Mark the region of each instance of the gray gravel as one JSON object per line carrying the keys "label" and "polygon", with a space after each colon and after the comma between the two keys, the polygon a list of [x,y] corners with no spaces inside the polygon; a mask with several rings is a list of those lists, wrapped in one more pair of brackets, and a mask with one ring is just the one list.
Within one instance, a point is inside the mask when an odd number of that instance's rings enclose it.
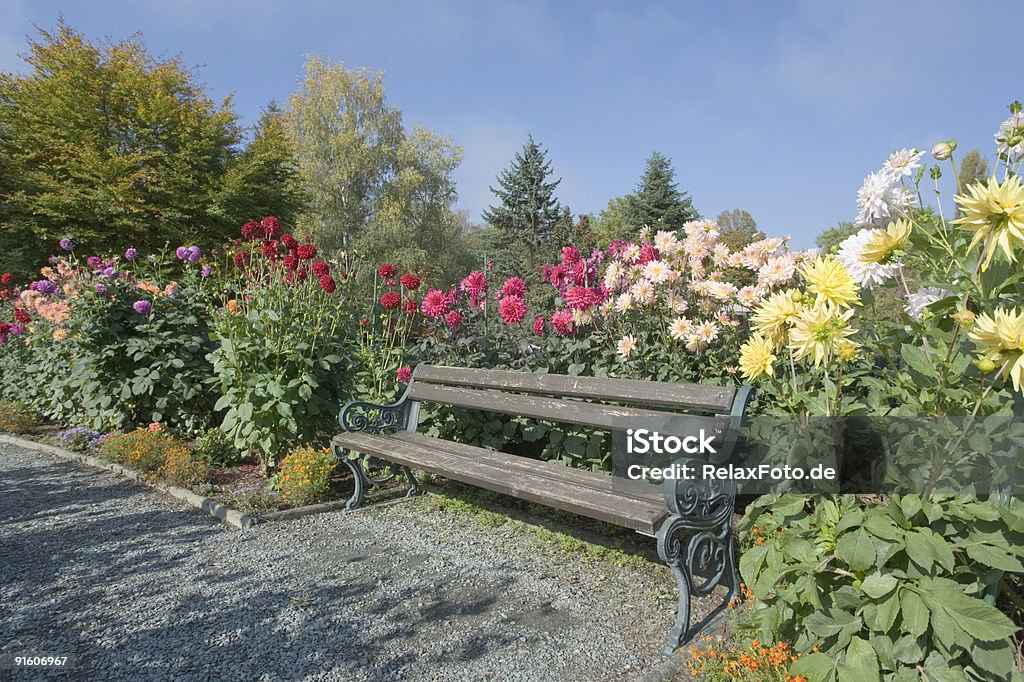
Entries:
{"label": "gray gravel", "polygon": [[222,526],[206,514],[112,474],[40,453],[0,445],[0,654],[74,655],[76,667],[62,672],[0,670],[16,679],[161,680],[632,680],[653,666],[673,615],[671,580],[667,570],[599,564],[537,550],[527,535],[509,524],[485,528],[472,518],[436,510],[427,498],[350,513],[337,512],[239,531]]}

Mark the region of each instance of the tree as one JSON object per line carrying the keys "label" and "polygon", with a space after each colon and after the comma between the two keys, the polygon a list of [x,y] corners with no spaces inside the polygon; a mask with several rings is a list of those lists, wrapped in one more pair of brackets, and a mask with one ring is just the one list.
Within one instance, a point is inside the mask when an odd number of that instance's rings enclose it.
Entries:
{"label": "tree", "polygon": [[489,207],[483,214],[483,218],[499,231],[500,256],[497,260],[501,274],[514,274],[531,281],[535,279],[546,246],[550,243],[554,226],[560,215],[560,205],[553,193],[561,180],[549,180],[552,174],[551,162],[546,159],[546,153],[530,135],[521,152],[517,152],[511,165],[498,176],[498,188],[490,188],[500,201],[499,205]]}
{"label": "tree", "polygon": [[93,44],[62,22],[53,34],[40,29],[38,38],[30,41],[25,60],[32,70],[26,75],[0,74],[0,158],[4,159],[4,181],[0,183],[2,267],[24,271],[48,253],[59,238],[70,235],[85,249],[103,249],[114,241],[150,248],[189,241],[207,245],[218,243],[236,226],[236,216],[226,216],[218,207],[221,180],[235,153],[240,131],[229,99],[217,105],[206,96],[204,87],[177,58],[161,60],[149,55],[139,35],[115,43]]}
{"label": "tree", "polygon": [[257,220],[265,216],[276,216],[286,225],[294,225],[296,217],[302,205],[302,194],[299,186],[294,147],[286,129],[285,115],[273,100],[262,113],[254,129],[253,137],[242,153],[229,166],[225,175],[219,201],[220,211],[226,220]]}
{"label": "tree", "polygon": [[626,197],[625,218],[632,227],[637,228],[647,225],[654,229],[676,230],[686,222],[700,218],[688,194],[679,191],[674,180],[674,171],[670,159],[656,151],[646,160],[646,168],[635,193]]}
{"label": "tree", "polygon": [[575,219],[569,206],[563,206],[562,211],[554,226],[550,245],[552,253],[551,260],[556,259],[561,248],[565,246],[572,246],[587,256],[597,244],[596,237],[592,229],[590,216],[586,214],[581,214]]}
{"label": "tree", "polygon": [[288,106],[288,126],[297,155],[298,173],[306,204],[298,219],[299,230],[314,235],[323,248],[330,252],[342,249],[364,230],[374,214],[385,187],[398,172],[399,152],[404,136],[400,111],[385,102],[382,73],[370,69],[348,70],[339,64],[313,54],[307,58],[304,79],[298,92],[291,95]]}
{"label": "tree", "polygon": [[637,229],[628,222],[626,215],[627,197],[615,197],[610,199],[605,209],[601,210],[594,222],[593,229],[598,245],[603,247],[616,240],[628,241],[636,237]]}
{"label": "tree", "polygon": [[716,221],[719,231],[719,241],[729,247],[730,251],[737,251],[751,243],[765,238],[765,234],[757,229],[757,224],[749,212],[739,209],[728,211],[723,211],[718,217]]}
{"label": "tree", "polygon": [[975,148],[966,154],[962,160],[958,177],[958,184],[960,191],[965,192],[968,186],[980,180],[985,180],[988,176],[988,161],[982,157],[979,151]]}
{"label": "tree", "polygon": [[847,221],[841,221],[835,226],[827,229],[820,234],[815,240],[815,244],[825,253],[833,253],[837,252],[839,245],[847,238],[857,233],[860,229],[854,223]]}

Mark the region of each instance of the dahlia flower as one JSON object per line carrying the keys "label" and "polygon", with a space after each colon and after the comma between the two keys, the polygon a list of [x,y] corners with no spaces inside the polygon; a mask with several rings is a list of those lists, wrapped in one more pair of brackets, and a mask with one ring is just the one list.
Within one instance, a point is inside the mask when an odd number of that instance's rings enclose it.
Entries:
{"label": "dahlia flower", "polygon": [[526,286],[525,281],[518,277],[513,277],[506,280],[501,287],[500,294],[501,297],[509,296],[520,297],[524,297],[526,293]]}
{"label": "dahlia flower", "polygon": [[776,359],[774,345],[759,334],[754,334],[742,346],[740,352],[739,366],[742,376],[749,381],[766,375],[771,376],[774,372],[774,363]]}
{"label": "dahlia flower", "polygon": [[403,366],[397,370],[396,375],[397,381],[408,384],[412,378],[412,369],[408,366]]}
{"label": "dahlia flower", "polygon": [[1024,314],[1017,310],[999,309],[991,316],[985,313],[978,316],[972,329],[969,334],[969,338],[978,345],[984,358],[991,361],[997,366],[1008,363],[1010,377],[1015,391],[1021,391],[1024,380]]}
{"label": "dahlia flower", "polygon": [[317,256],[317,249],[315,245],[311,244],[302,244],[297,247],[296,254],[300,260],[311,260]]}
{"label": "dahlia flower", "polygon": [[440,317],[446,313],[451,303],[449,299],[445,293],[437,289],[430,289],[423,299],[421,306],[424,315],[430,318],[435,318]]}
{"label": "dahlia flower", "polygon": [[634,336],[630,335],[625,335],[617,342],[617,351],[624,359],[629,357],[629,356],[636,346],[636,340]]}
{"label": "dahlia flower", "polygon": [[1024,113],[1016,112],[1000,125],[1000,129],[995,135],[995,140],[998,144],[999,152],[1008,156],[1015,160],[1024,155]]}
{"label": "dahlia flower", "polygon": [[921,166],[920,160],[925,152],[914,149],[902,149],[891,154],[883,166],[884,171],[894,178],[901,178],[905,176],[911,176],[915,170]]}
{"label": "dahlia flower", "polygon": [[693,331],[693,324],[684,316],[680,316],[673,320],[673,321],[669,326],[669,335],[675,340],[682,341],[688,337]]}
{"label": "dahlia flower", "polygon": [[329,274],[329,268],[326,262],[321,259],[317,259],[312,264],[309,271],[315,276],[320,277]]}
{"label": "dahlia flower", "polygon": [[970,249],[983,240],[991,240],[991,248],[986,248],[987,254],[981,270],[987,270],[998,246],[1010,262],[1016,262],[1014,250],[1024,244],[1024,186],[1018,176],[1010,176],[1002,184],[992,175],[985,184],[980,182],[967,187],[965,194],[954,196],[963,213],[962,218],[952,221],[975,233]]}
{"label": "dahlia flower", "polygon": [[533,328],[533,332],[536,336],[540,337],[544,337],[545,323],[545,317],[542,315],[536,315],[534,319]]}
{"label": "dahlia flower", "polygon": [[417,275],[410,273],[402,275],[399,280],[400,284],[409,291],[414,291],[418,289],[421,283],[420,279]]}
{"label": "dahlia flower", "polygon": [[883,283],[894,277],[898,268],[898,264],[884,264],[876,262],[869,262],[864,259],[864,251],[877,230],[870,228],[865,228],[845,239],[840,245],[837,257],[859,286],[868,287]]}
{"label": "dahlia flower", "polygon": [[575,329],[572,311],[566,310],[561,310],[552,314],[550,320],[553,328],[561,335],[567,336],[573,334]]}
{"label": "dahlia flower", "polygon": [[926,307],[938,301],[953,295],[952,292],[935,287],[924,287],[907,296],[907,301],[905,309],[909,316],[920,323]]}
{"label": "dahlia flower", "polygon": [[401,304],[401,296],[399,292],[395,291],[388,291],[383,294],[380,299],[380,303],[382,307],[388,310],[392,310],[399,307]]}
{"label": "dahlia flower", "polygon": [[471,294],[481,296],[486,294],[488,283],[484,274],[479,271],[474,271],[461,280],[460,287],[462,291]]}
{"label": "dahlia flower", "polygon": [[844,309],[826,300],[820,300],[815,305],[804,309],[796,318],[789,335],[790,339],[789,348],[794,351],[794,358],[799,359],[810,357],[816,366],[826,363],[837,353],[848,337],[857,332],[847,323],[853,314],[853,309]]}
{"label": "dahlia flower", "polygon": [[801,297],[798,291],[791,289],[777,292],[765,299],[753,316],[753,328],[755,332],[779,344],[785,339],[789,324],[798,316],[802,309]]}
{"label": "dahlia flower", "polygon": [[462,316],[458,311],[452,310],[444,315],[444,320],[446,324],[450,329],[455,330],[460,326],[463,320]]}
{"label": "dahlia flower", "polygon": [[506,324],[517,324],[521,323],[525,316],[527,311],[527,305],[521,297],[509,295],[501,299],[499,303],[499,314]]}
{"label": "dahlia flower", "polygon": [[801,267],[801,273],[807,283],[807,290],[817,296],[819,300],[823,300],[839,306],[847,307],[860,304],[860,299],[856,281],[839,260],[830,256],[817,258],[813,263],[805,264]]}
{"label": "dahlia flower", "polygon": [[151,312],[152,308],[152,303],[147,300],[138,300],[133,303],[133,309],[139,314],[145,315]]}
{"label": "dahlia flower", "polygon": [[71,252],[75,247],[75,243],[70,237],[64,237],[59,240],[59,245],[62,250]]}

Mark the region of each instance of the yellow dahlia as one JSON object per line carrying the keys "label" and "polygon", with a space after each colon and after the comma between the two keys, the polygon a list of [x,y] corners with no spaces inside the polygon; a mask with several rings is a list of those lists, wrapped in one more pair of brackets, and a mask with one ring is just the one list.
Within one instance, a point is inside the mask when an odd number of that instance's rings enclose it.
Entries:
{"label": "yellow dahlia", "polygon": [[856,281],[841,262],[836,258],[831,256],[818,257],[813,263],[804,264],[801,269],[802,274],[807,282],[808,291],[816,295],[818,301],[822,301],[843,307],[860,304],[859,292]]}
{"label": "yellow dahlia", "polygon": [[740,354],[739,367],[744,378],[751,380],[764,375],[773,375],[776,357],[774,353],[774,344],[759,334],[754,334],[741,348]]}
{"label": "yellow dahlia", "polygon": [[911,223],[903,218],[889,223],[888,228],[874,230],[870,238],[862,249],[860,260],[866,263],[885,263],[895,251],[903,246],[909,238],[912,228]]}
{"label": "yellow dahlia", "polygon": [[1016,261],[1014,249],[1024,244],[1024,186],[1018,176],[1010,176],[1001,185],[993,175],[986,183],[977,183],[968,187],[965,194],[955,196],[955,200],[964,215],[955,221],[964,228],[975,232],[970,249],[983,240],[992,239],[992,247],[988,251],[981,270],[987,270],[998,246],[1010,262]]}
{"label": "yellow dahlia", "polygon": [[777,346],[783,342],[786,337],[788,324],[799,314],[802,308],[801,295],[795,290],[789,289],[774,293],[763,301],[753,317],[753,327],[755,332],[770,340]]}
{"label": "yellow dahlia", "polygon": [[836,354],[843,350],[846,355],[849,342],[846,338],[857,332],[847,324],[854,311],[850,309],[844,310],[832,303],[819,301],[814,306],[807,308],[797,317],[791,330],[789,348],[793,350],[796,358],[812,357],[815,365],[826,363]]}
{"label": "yellow dahlia", "polygon": [[1024,375],[1024,314],[1016,310],[1001,309],[995,311],[994,315],[982,314],[977,317],[974,325],[969,334],[969,338],[979,346],[983,357],[998,366],[1009,360],[1009,373],[1015,390],[1020,391]]}

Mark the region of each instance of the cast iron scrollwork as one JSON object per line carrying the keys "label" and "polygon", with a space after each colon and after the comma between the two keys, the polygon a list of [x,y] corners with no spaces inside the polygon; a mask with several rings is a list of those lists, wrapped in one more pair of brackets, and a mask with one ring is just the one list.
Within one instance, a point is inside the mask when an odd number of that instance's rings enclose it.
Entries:
{"label": "cast iron scrollwork", "polygon": [[[690,626],[691,596],[707,596],[720,584],[728,583],[729,593],[724,602],[709,615],[708,619],[727,606],[739,593],[739,579],[736,569],[732,530],[732,519],[735,501],[735,481],[708,480],[698,476],[691,480],[665,480],[665,500],[671,513],[658,530],[658,554],[672,569],[679,591],[679,599],[676,622],[670,632],[666,652],[675,651],[696,633]],[[676,464],[699,468],[703,461],[683,459]]]}
{"label": "cast iron scrollwork", "polygon": [[[334,451],[336,456],[349,467],[353,474],[355,491],[346,504],[346,508],[353,509],[362,505],[366,491],[369,487],[386,483],[401,475],[405,477],[409,485],[407,496],[418,494],[420,489],[414,475],[407,467],[382,461],[369,455],[361,455],[335,444]],[[408,406],[404,397],[392,405],[382,405],[364,401],[353,401],[344,406],[339,415],[339,423],[346,432],[366,432],[376,435],[406,429],[408,417]]]}

